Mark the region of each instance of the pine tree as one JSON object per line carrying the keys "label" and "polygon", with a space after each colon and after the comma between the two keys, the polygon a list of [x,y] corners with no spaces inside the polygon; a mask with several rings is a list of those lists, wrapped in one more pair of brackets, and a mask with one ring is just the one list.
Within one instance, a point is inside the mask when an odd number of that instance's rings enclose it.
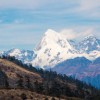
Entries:
{"label": "pine tree", "polygon": [[26,77],[26,87],[31,90],[33,90],[32,87],[30,80],[30,79],[27,75]]}
{"label": "pine tree", "polygon": [[18,74],[16,75],[20,78],[19,79],[17,82],[17,86],[21,88],[25,87],[23,85],[23,80],[22,76],[21,76]]}

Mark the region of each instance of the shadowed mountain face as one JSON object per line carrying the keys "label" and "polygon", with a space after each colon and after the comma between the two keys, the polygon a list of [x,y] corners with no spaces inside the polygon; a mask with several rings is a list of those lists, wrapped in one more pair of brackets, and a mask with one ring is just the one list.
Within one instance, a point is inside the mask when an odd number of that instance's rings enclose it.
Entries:
{"label": "shadowed mountain face", "polygon": [[100,56],[99,58],[95,59],[93,63],[94,64],[99,64],[100,66]]}
{"label": "shadowed mountain face", "polygon": [[95,59],[97,60],[91,61],[83,57],[78,57],[76,58],[67,60],[63,62],[58,64],[58,65],[55,66],[53,70],[57,71],[59,73],[65,74],[71,76],[72,76],[78,79],[86,82],[89,83],[98,88],[100,88],[100,58]]}

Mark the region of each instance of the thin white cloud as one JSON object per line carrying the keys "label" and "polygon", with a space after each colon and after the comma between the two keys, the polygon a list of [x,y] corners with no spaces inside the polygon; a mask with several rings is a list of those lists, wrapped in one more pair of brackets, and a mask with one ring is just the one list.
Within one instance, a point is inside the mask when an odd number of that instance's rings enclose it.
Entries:
{"label": "thin white cloud", "polygon": [[95,34],[93,32],[95,31],[92,29],[88,29],[83,32],[81,33],[80,34],[79,36],[81,37],[82,35],[83,37],[87,36],[91,34]]}
{"label": "thin white cloud", "polygon": [[43,5],[47,3],[51,3],[55,1],[53,0],[48,1],[46,0],[1,0],[3,1],[0,0],[0,8],[9,8],[22,9],[33,9],[38,8],[42,5]]}
{"label": "thin white cloud", "polygon": [[58,4],[76,4],[78,8],[81,8],[78,10],[86,10],[93,9],[99,6],[100,6],[100,0],[74,0],[76,1],[70,0],[58,0],[60,1],[56,0],[0,0],[0,7],[2,7],[7,8],[5,7],[10,8],[33,8],[38,7],[42,5],[50,4],[54,4],[57,5],[57,3],[60,7],[61,5]]}
{"label": "thin white cloud", "polygon": [[93,34],[94,30],[92,29],[88,29],[84,31],[80,32],[78,32],[72,29],[64,29],[60,31],[60,34],[64,35],[67,39],[74,39],[79,40],[83,38],[81,37],[85,37],[91,34]]}
{"label": "thin white cloud", "polygon": [[68,39],[72,39],[76,38],[76,34],[77,36],[76,32],[75,32],[71,29],[63,29],[63,31],[62,29],[60,33],[66,37]]}
{"label": "thin white cloud", "polygon": [[77,7],[76,5],[75,9],[73,6],[71,10],[70,8],[70,11],[78,14],[86,17],[93,17],[91,18],[98,17],[99,19],[100,15],[100,10],[99,12],[100,8],[100,0],[76,0]]}
{"label": "thin white cloud", "polygon": [[0,0],[0,8],[16,8],[20,9],[31,8],[35,8],[39,5],[39,1],[41,0],[35,0],[37,1],[31,0]]}
{"label": "thin white cloud", "polygon": [[95,9],[100,6],[100,0],[80,0],[80,8],[81,12],[83,10],[87,11],[85,10],[91,10]]}
{"label": "thin white cloud", "polygon": [[[10,8],[15,9],[33,9],[33,11],[38,11],[38,10],[42,12],[44,11],[46,13],[50,12],[52,13],[56,13],[57,15],[58,11],[60,13],[64,12],[65,14],[68,13],[73,13],[87,17],[98,17],[99,19],[100,15],[100,0],[0,0],[0,9]],[[42,9],[43,8],[45,9]]]}

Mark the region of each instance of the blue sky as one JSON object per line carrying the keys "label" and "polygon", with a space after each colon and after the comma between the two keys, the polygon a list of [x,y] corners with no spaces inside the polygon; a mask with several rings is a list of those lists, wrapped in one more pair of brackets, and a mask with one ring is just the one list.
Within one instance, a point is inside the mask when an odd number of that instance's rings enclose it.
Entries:
{"label": "blue sky", "polygon": [[64,33],[66,36],[67,37],[71,39],[75,39],[79,40],[80,38],[92,33],[100,38],[100,0],[0,0],[0,50],[7,50],[13,48],[25,49],[29,49],[32,50],[39,42],[44,33],[47,29],[52,29],[61,33],[62,34]]}

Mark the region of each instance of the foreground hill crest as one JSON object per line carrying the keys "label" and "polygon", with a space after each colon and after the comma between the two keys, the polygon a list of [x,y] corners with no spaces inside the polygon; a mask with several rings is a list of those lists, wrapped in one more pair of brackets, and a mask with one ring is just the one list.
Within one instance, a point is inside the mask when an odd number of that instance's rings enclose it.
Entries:
{"label": "foreground hill crest", "polygon": [[[96,89],[91,86],[84,83],[78,80],[76,80],[72,78],[65,75],[57,74],[57,73],[50,70],[51,71],[46,71],[41,69],[37,69],[33,67],[30,65],[23,64],[22,62],[18,60],[13,57],[7,56],[9,57],[2,56],[4,57],[0,58],[0,100],[14,100],[18,99],[19,100],[23,100],[27,99],[31,100],[35,99],[35,100],[39,99],[40,100],[47,100],[44,98],[57,98],[55,99],[49,99],[52,100],[65,100],[69,99],[74,100],[82,100],[85,98],[93,98],[99,93]],[[41,96],[41,98],[40,99],[40,94]],[[90,100],[92,99],[87,99]],[[37,95],[39,96],[36,96]]]}

